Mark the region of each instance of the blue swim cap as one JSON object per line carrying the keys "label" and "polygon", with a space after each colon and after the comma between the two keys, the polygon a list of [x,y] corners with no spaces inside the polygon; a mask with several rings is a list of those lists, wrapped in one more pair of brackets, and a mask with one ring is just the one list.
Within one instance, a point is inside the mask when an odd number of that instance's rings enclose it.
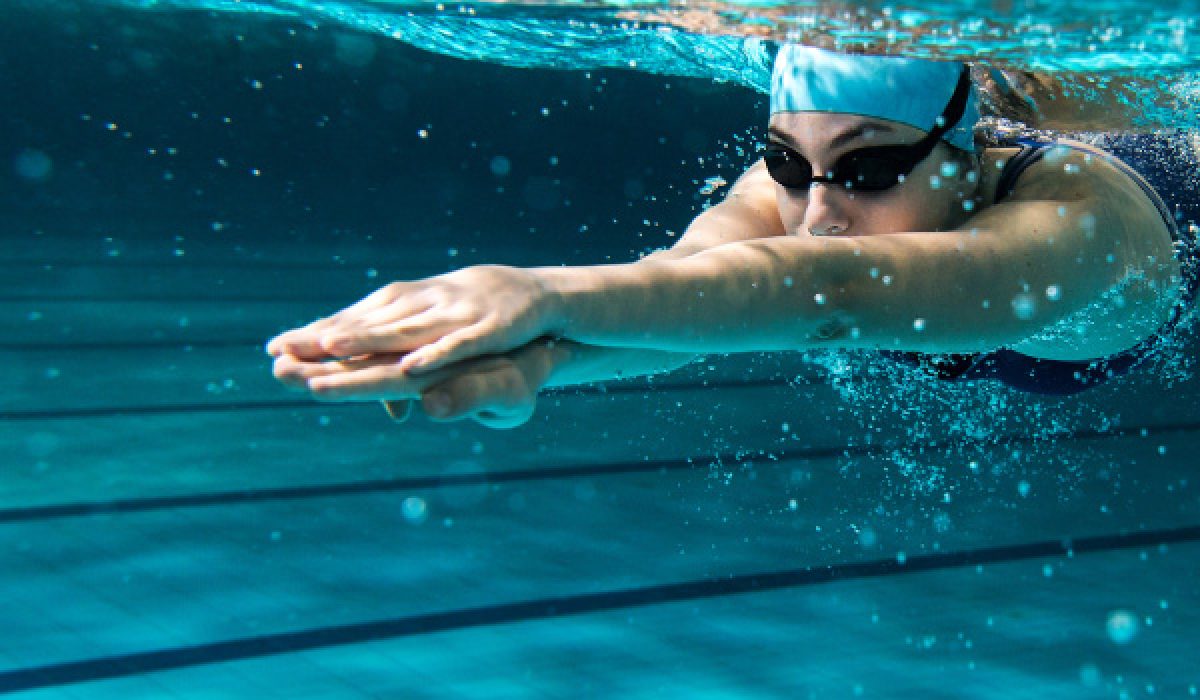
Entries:
{"label": "blue swim cap", "polygon": [[[770,108],[772,115],[781,112],[821,112],[851,114],[894,121],[929,132],[953,95],[964,64],[906,57],[849,55],[791,43],[783,45],[776,57],[772,76]],[[952,145],[969,152],[974,152],[974,127],[979,118],[976,94],[972,88],[963,116],[942,138]]]}

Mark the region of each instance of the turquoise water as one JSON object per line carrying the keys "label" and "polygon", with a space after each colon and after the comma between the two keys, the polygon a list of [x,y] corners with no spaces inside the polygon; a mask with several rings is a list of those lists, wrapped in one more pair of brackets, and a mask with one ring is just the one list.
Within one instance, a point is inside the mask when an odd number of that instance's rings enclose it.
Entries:
{"label": "turquoise water", "polygon": [[[0,255],[0,572],[0,693],[29,698],[962,697],[1196,697],[1200,683],[1200,494],[1196,490],[1200,419],[1197,341],[1191,324],[1144,368],[1073,398],[1035,397],[992,386],[943,386],[858,353],[713,355],[672,374],[545,393],[530,424],[509,432],[416,419],[397,427],[374,405],[318,404],[277,386],[260,347],[275,332],[341,308],[384,283],[486,262],[535,265],[622,262],[665,245],[748,164],[764,134],[767,40],[787,35],[838,45],[880,44],[897,53],[978,58],[1013,77],[1029,70],[1050,81],[1027,115],[1179,174],[1168,201],[1194,207],[1197,23],[1195,4],[1027,3],[892,5],[451,4],[267,2],[11,2],[1,24]],[[1063,114],[1061,99],[1086,108]]]}

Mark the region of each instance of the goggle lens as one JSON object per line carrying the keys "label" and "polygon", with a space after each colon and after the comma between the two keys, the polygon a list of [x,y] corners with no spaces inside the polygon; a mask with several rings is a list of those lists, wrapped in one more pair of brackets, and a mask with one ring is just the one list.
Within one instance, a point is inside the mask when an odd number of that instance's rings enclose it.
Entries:
{"label": "goggle lens", "polygon": [[895,186],[912,172],[920,158],[914,159],[911,147],[903,145],[865,148],[847,153],[836,162],[833,170],[824,176],[813,176],[812,165],[800,154],[792,150],[775,147],[764,155],[764,160],[769,173],[775,181],[787,188],[808,189],[814,181],[841,185],[848,189],[864,191],[882,191]]}

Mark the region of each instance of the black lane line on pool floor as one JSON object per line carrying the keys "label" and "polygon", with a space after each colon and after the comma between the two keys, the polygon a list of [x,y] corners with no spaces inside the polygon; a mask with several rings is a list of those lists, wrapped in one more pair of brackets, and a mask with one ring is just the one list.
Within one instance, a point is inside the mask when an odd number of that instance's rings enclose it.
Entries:
{"label": "black lane line on pool floor", "polygon": [[[250,401],[129,406],[110,406],[76,409],[32,410],[24,411],[0,411],[0,421],[38,421],[170,414],[211,413],[276,409],[305,409],[330,411],[331,407],[356,405],[319,402],[309,398],[286,400]],[[620,384],[602,387],[590,386],[550,389],[545,395],[588,395],[642,393],[650,391],[693,391],[731,389],[750,389],[788,386],[792,382],[816,382],[817,376],[801,376],[792,379],[726,380],[687,381]],[[385,420],[380,425],[388,425]]]}
{"label": "black lane line on pool floor", "polygon": [[1200,525],[1179,528],[1003,546],[909,557],[904,563],[890,559],[733,576],[716,580],[704,580],[487,606],[222,641],[206,644],[103,657],[0,672],[0,694],[228,662],[448,631],[553,618],[820,584],[1041,558],[1103,552],[1139,547],[1200,541]]}
{"label": "black lane line on pool floor", "polygon": [[[0,524],[37,521],[56,518],[133,513],[177,508],[215,506],[407,491],[417,491],[459,486],[552,480],[573,478],[689,470],[711,461],[732,460],[733,454],[690,459],[615,462],[569,467],[540,468],[483,473],[461,473],[410,478],[384,479],[316,485],[122,500],[116,501],[60,504],[22,508],[0,509]],[[856,452],[843,448],[806,450],[801,454],[777,454],[779,461],[828,458]]]}
{"label": "black lane line on pool floor", "polygon": [[[746,455],[724,454],[665,460],[615,462],[584,465],[502,471],[435,475],[420,477],[344,482],[317,485],[261,489],[36,506],[0,509],[0,524],[34,522],[59,518],[126,514],[178,508],[205,507],[426,490],[451,487],[564,479],[690,470],[712,462],[740,462]],[[890,446],[816,448],[773,452],[774,459],[762,465],[843,457],[876,457],[892,451]],[[1073,434],[1070,439],[1111,439],[1134,436],[1147,438],[1172,433],[1200,431],[1200,422],[1150,428],[1134,426],[1101,432],[1090,431]],[[1006,445],[1036,442],[1034,438],[1023,437],[1006,440]],[[950,443],[938,442],[927,445],[931,450],[946,447]]]}

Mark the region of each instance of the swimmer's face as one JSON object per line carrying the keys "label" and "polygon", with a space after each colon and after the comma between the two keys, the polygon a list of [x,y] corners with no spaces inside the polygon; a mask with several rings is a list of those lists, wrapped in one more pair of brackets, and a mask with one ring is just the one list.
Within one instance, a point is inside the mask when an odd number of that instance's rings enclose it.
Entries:
{"label": "swimmer's face", "polygon": [[[889,233],[948,230],[960,225],[970,216],[971,210],[964,208],[963,202],[974,197],[978,188],[976,174],[967,169],[949,146],[940,142],[930,155],[918,164],[902,183],[883,191],[855,191],[836,185],[818,183],[809,188],[786,188],[776,183],[776,197],[783,224],[789,235],[868,235]],[[832,170],[839,157],[850,151],[873,146],[913,144],[926,134],[908,125],[852,115],[820,113],[779,113],[771,116],[768,143],[796,151],[812,164],[814,174],[823,174]],[[943,169],[943,164],[957,165],[957,171]]]}

